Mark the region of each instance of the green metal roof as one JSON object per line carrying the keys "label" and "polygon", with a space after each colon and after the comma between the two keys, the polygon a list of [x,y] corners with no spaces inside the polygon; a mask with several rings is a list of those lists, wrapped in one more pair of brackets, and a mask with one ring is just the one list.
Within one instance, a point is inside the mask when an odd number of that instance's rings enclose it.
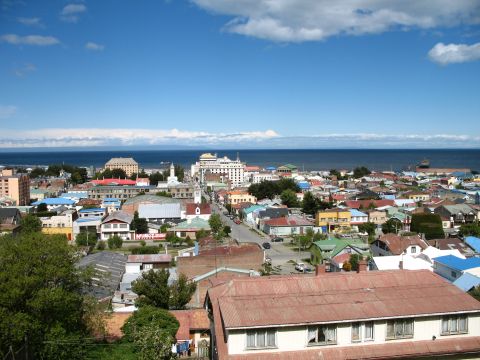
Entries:
{"label": "green metal roof", "polygon": [[186,229],[199,229],[210,230],[209,222],[198,217],[196,217],[189,221],[185,221],[178,224],[171,230],[176,231],[180,231]]}
{"label": "green metal roof", "polygon": [[321,252],[329,251],[328,256],[330,257],[334,257],[344,249],[349,246],[351,246],[365,251],[369,250],[369,245],[365,243],[360,239],[341,239],[332,237],[326,240],[322,240],[312,243],[319,248]]}

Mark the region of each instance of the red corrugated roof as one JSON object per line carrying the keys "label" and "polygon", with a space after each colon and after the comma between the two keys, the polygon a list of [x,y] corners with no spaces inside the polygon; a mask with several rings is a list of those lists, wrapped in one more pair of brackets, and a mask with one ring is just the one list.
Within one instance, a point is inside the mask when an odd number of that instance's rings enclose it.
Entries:
{"label": "red corrugated roof", "polygon": [[92,182],[96,185],[136,185],[136,181],[127,179],[118,179],[108,178],[110,179],[92,180]]}
{"label": "red corrugated roof", "polygon": [[265,221],[265,224],[271,226],[311,226],[315,225],[311,222],[303,218],[296,216],[290,216],[288,217],[284,217],[276,218]]}
{"label": "red corrugated roof", "polygon": [[186,205],[186,214],[189,215],[198,215],[196,212],[197,207],[200,210],[199,215],[211,214],[211,209],[210,204],[206,203],[198,204],[193,203],[189,203],[187,204]]}
{"label": "red corrugated roof", "polygon": [[386,206],[395,206],[395,201],[393,200],[348,200],[350,201],[346,201],[346,206],[354,209],[358,209],[361,207],[366,209],[373,204],[375,208]]}

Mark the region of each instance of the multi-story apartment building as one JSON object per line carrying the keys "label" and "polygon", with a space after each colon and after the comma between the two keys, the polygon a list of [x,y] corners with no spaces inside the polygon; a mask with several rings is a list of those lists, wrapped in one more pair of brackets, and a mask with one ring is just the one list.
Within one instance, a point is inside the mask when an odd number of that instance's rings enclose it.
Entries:
{"label": "multi-story apartment building", "polygon": [[0,198],[7,198],[12,200],[16,206],[25,206],[30,204],[30,181],[28,176],[23,174],[15,174],[14,170],[10,169],[4,169],[0,171]]}
{"label": "multi-story apartment building", "polygon": [[137,162],[132,158],[112,158],[106,163],[104,168],[107,169],[113,170],[114,169],[120,169],[124,170],[127,176],[130,177],[131,175],[139,172],[139,167]]}
{"label": "multi-story apartment building", "polygon": [[211,329],[212,339],[213,359],[245,360],[296,359],[410,359],[419,357],[448,359],[477,358],[480,353],[480,302],[429,270],[416,270],[364,271],[367,262],[361,261],[360,272],[343,272],[325,273],[319,267],[315,276],[298,275],[245,278],[238,277],[209,289],[205,303],[213,321]]}
{"label": "multi-story apartment building", "polygon": [[239,158],[232,160],[225,156],[222,158],[218,158],[216,154],[207,153],[200,155],[199,161],[192,165],[191,170],[191,174],[192,178],[198,178],[201,184],[205,183],[205,174],[224,174],[233,187],[240,186],[245,180],[244,174],[245,164],[241,162]]}
{"label": "multi-story apartment building", "polygon": [[351,224],[352,215],[349,209],[334,208],[322,211],[318,211],[316,215],[316,226],[320,228],[322,233],[333,232],[339,230],[346,229],[350,228]]}
{"label": "multi-story apartment building", "polygon": [[114,185],[110,186],[95,186],[89,189],[88,190],[88,199],[102,199],[106,198],[115,199],[126,199],[137,196],[137,195],[151,192],[154,193],[158,191],[157,187],[153,186],[117,186]]}

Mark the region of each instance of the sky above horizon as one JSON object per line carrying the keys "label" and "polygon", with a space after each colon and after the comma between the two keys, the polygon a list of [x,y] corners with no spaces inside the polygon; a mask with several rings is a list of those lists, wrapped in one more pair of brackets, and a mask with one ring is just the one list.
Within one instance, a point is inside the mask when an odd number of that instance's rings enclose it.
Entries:
{"label": "sky above horizon", "polygon": [[480,147],[480,0],[342,0],[254,0],[64,1],[0,0],[0,148],[83,146],[134,146],[157,145],[304,148],[379,147],[410,148]]}

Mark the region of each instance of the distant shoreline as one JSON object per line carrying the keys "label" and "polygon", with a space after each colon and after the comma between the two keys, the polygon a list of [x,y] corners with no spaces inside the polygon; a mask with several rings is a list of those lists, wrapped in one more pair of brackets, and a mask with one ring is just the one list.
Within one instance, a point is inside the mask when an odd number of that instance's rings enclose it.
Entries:
{"label": "distant shoreline", "polygon": [[141,168],[163,168],[165,164],[172,162],[183,166],[189,170],[190,165],[197,161],[201,154],[207,152],[217,153],[219,157],[226,156],[233,159],[239,155],[241,160],[249,165],[256,165],[261,167],[278,166],[290,163],[296,165],[300,171],[320,171],[334,169],[343,169],[350,170],[358,166],[365,166],[371,170],[384,171],[414,170],[416,165],[425,159],[429,159],[431,168],[468,168],[476,171],[480,170],[480,149],[294,149],[252,149],[244,150],[240,149],[228,150],[217,149],[175,150],[134,150],[130,149],[116,150],[90,150],[50,151],[44,149],[37,151],[0,152],[0,165],[35,166],[66,163],[72,165],[102,167],[111,157],[132,157],[139,163]]}

